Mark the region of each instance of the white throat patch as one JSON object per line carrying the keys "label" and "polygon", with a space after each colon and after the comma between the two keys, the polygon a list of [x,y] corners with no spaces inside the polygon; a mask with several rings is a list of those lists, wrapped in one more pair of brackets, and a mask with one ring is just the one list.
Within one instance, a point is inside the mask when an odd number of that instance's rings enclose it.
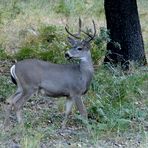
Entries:
{"label": "white throat patch", "polygon": [[82,57],[81,60],[85,62],[88,61],[86,57]]}

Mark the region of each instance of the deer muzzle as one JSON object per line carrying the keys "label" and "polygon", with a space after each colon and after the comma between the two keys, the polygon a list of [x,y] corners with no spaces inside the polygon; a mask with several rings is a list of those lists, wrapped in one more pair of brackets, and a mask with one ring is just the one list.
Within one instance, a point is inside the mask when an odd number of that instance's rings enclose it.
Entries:
{"label": "deer muzzle", "polygon": [[65,59],[66,57],[69,61],[72,57],[69,52],[66,52],[65,55]]}

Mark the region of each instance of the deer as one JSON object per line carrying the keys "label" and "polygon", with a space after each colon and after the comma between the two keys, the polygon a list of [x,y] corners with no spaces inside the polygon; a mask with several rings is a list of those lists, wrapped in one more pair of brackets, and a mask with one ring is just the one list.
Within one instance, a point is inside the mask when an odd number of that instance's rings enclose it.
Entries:
{"label": "deer", "polygon": [[[68,41],[72,47],[65,54],[66,59],[79,59],[80,61],[79,63],[57,64],[37,59],[27,59],[20,61],[16,63],[10,68],[10,72],[13,82],[17,85],[17,89],[15,93],[10,96],[6,101],[5,106],[5,118],[4,125],[10,125],[10,114],[12,110],[16,113],[18,123],[23,124],[22,113],[22,109],[24,105],[30,97],[37,93],[47,96],[52,97],[66,97],[65,112],[65,117],[62,123],[62,128],[64,128],[66,124],[68,117],[72,110],[73,105],[75,104],[80,114],[83,118],[87,119],[87,111],[85,106],[82,100],[82,96],[85,95],[89,88],[91,81],[93,77],[94,70],[92,60],[90,49],[91,47],[90,42],[95,38],[96,34],[96,29],[94,21],[92,21],[93,25],[94,33],[90,33],[86,32],[81,29],[81,20],[79,17],[79,29],[77,34],[70,33],[68,26],[65,26],[65,29],[68,34]],[[82,40],[80,36],[81,32],[87,36]]]}

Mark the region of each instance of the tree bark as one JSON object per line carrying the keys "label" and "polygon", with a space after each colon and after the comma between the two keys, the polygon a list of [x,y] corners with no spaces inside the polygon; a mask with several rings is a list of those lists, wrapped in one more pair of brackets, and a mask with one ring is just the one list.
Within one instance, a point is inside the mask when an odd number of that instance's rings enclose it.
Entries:
{"label": "tree bark", "polygon": [[140,23],[138,13],[136,0],[105,0],[104,4],[105,8],[105,12],[107,23],[107,29],[109,30],[110,34],[111,41],[107,45],[107,51],[108,51],[104,60],[105,63],[108,62],[115,64],[121,63],[123,65],[128,66],[130,61],[134,61],[132,62],[137,63],[140,65],[142,65],[146,64],[146,59],[144,51],[144,45],[142,36]]}

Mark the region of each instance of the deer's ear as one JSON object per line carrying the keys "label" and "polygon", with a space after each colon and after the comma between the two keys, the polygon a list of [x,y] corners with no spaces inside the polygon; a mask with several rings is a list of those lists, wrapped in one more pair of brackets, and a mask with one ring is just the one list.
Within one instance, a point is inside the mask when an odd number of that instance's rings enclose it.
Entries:
{"label": "deer's ear", "polygon": [[71,45],[74,45],[75,44],[75,40],[73,38],[69,37],[68,38],[67,37],[68,41]]}

